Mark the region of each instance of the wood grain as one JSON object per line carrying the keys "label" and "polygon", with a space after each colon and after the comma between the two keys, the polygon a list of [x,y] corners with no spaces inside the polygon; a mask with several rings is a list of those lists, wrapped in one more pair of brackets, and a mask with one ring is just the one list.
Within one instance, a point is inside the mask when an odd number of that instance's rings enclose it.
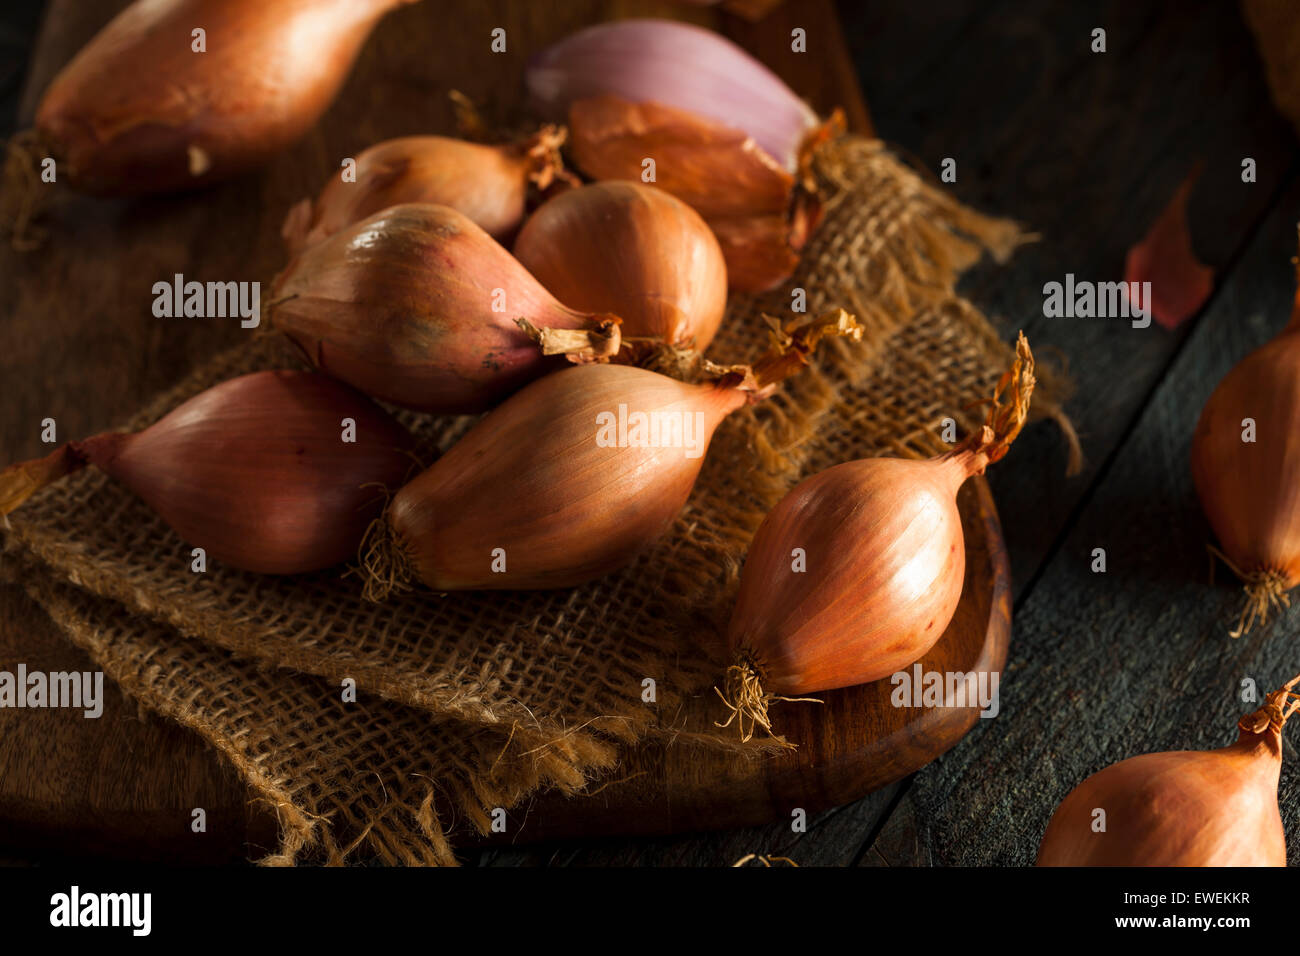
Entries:
{"label": "wood grain", "polygon": [[[1221,565],[1212,586],[1206,544],[1213,540],[1193,490],[1188,459],[1192,432],[1202,406],[1224,374],[1245,355],[1277,334],[1289,319],[1295,282],[1289,260],[1295,253],[1299,178],[1286,191],[1228,283],[1221,289],[1091,496],[1074,529],[1017,615],[1013,678],[1006,683],[1003,714],[977,730],[949,758],[918,773],[902,814],[895,815],[875,843],[879,855],[892,864],[1015,865],[1031,863],[1050,815],[1069,790],[1091,773],[1123,758],[1164,750],[1218,748],[1234,741],[1238,716],[1255,708],[1239,697],[1244,679],[1255,681],[1261,696],[1300,672],[1300,604],[1236,641],[1227,636],[1242,607],[1243,591]],[[1300,858],[1300,779],[1293,734],[1284,751],[1279,800],[1291,861]],[[1106,550],[1106,573],[1092,571],[1095,548]]]}
{"label": "wood grain", "polygon": [[[1042,285],[1068,274],[1096,281],[1121,280],[1126,250],[1141,237],[1197,159],[1206,163],[1189,208],[1193,243],[1201,259],[1219,271],[1228,268],[1270,207],[1296,156],[1295,136],[1274,110],[1247,30],[1234,4],[994,0],[938,4],[884,1],[840,4],[845,31],[880,136],[899,143],[936,175],[945,156],[957,160],[954,194],[973,206],[1018,219],[1042,237],[1004,267],[985,263],[966,276],[961,290],[998,322],[1006,340],[1023,328],[1041,362],[1065,362],[1075,388],[1067,406],[1084,444],[1088,467],[1080,477],[1065,476],[1065,448],[1052,429],[1029,429],[989,479],[1001,511],[1020,600],[1191,330],[1129,330],[1112,321],[1045,318]],[[1241,160],[1248,155],[1258,161],[1258,182],[1242,183]],[[1091,53],[1090,37],[1095,26],[1107,29],[1107,53]]]}

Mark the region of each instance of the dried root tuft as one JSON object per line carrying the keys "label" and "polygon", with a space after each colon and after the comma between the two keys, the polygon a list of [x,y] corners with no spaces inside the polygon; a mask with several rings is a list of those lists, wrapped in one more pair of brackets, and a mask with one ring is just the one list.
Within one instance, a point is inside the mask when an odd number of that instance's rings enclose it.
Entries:
{"label": "dried root tuft", "polygon": [[713,688],[731,713],[727,720],[714,725],[724,729],[735,723],[743,742],[749,742],[754,736],[756,728],[760,729],[783,749],[793,750],[796,746],[773,732],[769,716],[770,706],[776,702],[799,702],[822,703],[816,698],[791,698],[774,695],[764,690],[760,670],[752,655],[742,651],[737,654],[736,662],[728,667],[724,679],[725,691]]}
{"label": "dried root tuft", "polygon": [[414,563],[414,556],[409,546],[392,528],[387,504],[382,513],[369,524],[359,549],[359,565],[348,572],[359,574],[363,580],[363,598],[376,604],[382,602],[393,594],[412,590],[417,579]]}

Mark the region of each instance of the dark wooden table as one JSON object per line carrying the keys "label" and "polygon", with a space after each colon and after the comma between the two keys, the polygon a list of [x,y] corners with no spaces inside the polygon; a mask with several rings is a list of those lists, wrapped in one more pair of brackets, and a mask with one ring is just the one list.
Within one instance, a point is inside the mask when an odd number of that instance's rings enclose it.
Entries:
{"label": "dark wooden table", "polygon": [[[956,195],[970,204],[1021,219],[1043,237],[1006,267],[981,267],[962,286],[1008,337],[1023,327],[1040,355],[1059,349],[1078,388],[1068,406],[1089,457],[1082,475],[1065,478],[1065,451],[1050,426],[1027,431],[1005,464],[989,473],[1011,553],[1017,612],[998,718],[982,722],[958,747],[912,778],[810,820],[806,833],[791,833],[789,825],[652,840],[615,839],[479,851],[466,861],[487,865],[726,864],[751,851],[787,856],[805,865],[1029,864],[1055,804],[1084,776],[1118,759],[1148,751],[1224,745],[1233,738],[1239,682],[1248,676],[1267,689],[1300,671],[1299,608],[1236,642],[1227,637],[1241,596],[1222,569],[1211,586],[1205,547],[1210,535],[1192,491],[1187,461],[1191,430],[1205,398],[1233,362],[1280,330],[1289,313],[1300,194],[1295,134],[1272,108],[1253,43],[1234,5],[1220,2],[1032,2],[1028,0],[842,1],[839,10],[877,132],[935,170],[946,156],[957,160]],[[1042,286],[1069,273],[1099,281],[1121,279],[1124,257],[1196,162],[1204,162],[1190,205],[1194,246],[1216,273],[1216,291],[1200,314],[1173,332],[1115,321],[1044,318]],[[0,39],[8,56],[0,105],[12,112],[15,82],[34,3],[9,3]],[[1294,860],[1300,857],[1300,775],[1288,746],[1280,796]],[[1108,52],[1090,52],[1091,30],[1107,29]],[[1256,159],[1258,182],[1241,183],[1241,160]],[[1107,552],[1107,573],[1091,572],[1093,548]]]}

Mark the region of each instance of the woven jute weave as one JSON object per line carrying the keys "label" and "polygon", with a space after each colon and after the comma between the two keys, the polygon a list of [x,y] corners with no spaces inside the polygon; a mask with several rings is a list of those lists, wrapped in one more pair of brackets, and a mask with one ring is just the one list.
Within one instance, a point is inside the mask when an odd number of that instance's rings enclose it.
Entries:
{"label": "woven jute weave", "polygon": [[[862,343],[835,340],[771,399],[732,415],[717,432],[694,493],[673,529],[626,569],[581,588],[549,592],[433,594],[419,589],[375,606],[361,599],[361,581],[340,569],[294,578],[261,576],[216,566],[192,574],[189,548],[124,488],[90,469],[46,490],[12,515],[4,532],[6,576],[20,580],[74,642],[140,703],[197,731],[243,775],[255,797],[275,807],[281,823],[280,845],[262,863],[342,862],[359,857],[410,863],[454,863],[453,840],[457,827],[488,828],[493,808],[514,806],[542,787],[580,793],[597,773],[617,772],[620,750],[650,735],[670,734],[700,746],[741,747],[731,732],[677,722],[682,698],[709,690],[723,670],[720,640],[748,542],[768,509],[800,478],[845,460],[883,454],[930,455],[943,448],[935,432],[946,416],[969,429],[981,413],[971,402],[988,393],[1013,356],[979,312],[952,291],[958,274],[986,250],[1003,259],[1021,238],[1015,226],[964,209],[872,140],[847,136],[823,148],[814,165],[827,197],[826,214],[792,283],[766,297],[735,297],[709,358],[724,363],[754,358],[767,341],[763,312],[790,319],[791,289],[805,289],[808,313],[842,305],[867,329]],[[138,429],[205,387],[251,370],[295,364],[277,340],[263,337],[210,362],[127,424]],[[449,447],[474,421],[399,413],[433,455]],[[1068,425],[1048,389],[1039,391],[1035,409]],[[343,703],[340,688],[348,677],[356,682],[357,703]],[[642,681],[656,680],[657,702],[642,702]]]}

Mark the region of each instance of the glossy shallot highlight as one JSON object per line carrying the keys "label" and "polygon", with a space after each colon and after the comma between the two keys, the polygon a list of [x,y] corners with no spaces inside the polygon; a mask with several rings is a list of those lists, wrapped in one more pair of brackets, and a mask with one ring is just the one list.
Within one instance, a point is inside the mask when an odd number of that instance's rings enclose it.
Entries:
{"label": "glossy shallot highlight", "polygon": [[[334,98],[368,35],[381,17],[410,0],[136,0],[99,32],[53,80],[37,108],[35,129],[39,142],[57,162],[59,180],[82,192],[100,195],[152,193],[202,185],[259,164],[305,134]],[[204,49],[197,52],[194,30],[202,28]],[[149,69],[149,79],[141,78],[141,67]]]}
{"label": "glossy shallot highlight", "polygon": [[523,317],[536,327],[575,331],[568,350],[571,362],[593,361],[617,353],[620,336],[616,317],[581,312],[561,304],[506,250],[464,215],[446,206],[406,203],[377,213],[304,250],[277,278],[266,311],[272,326],[293,341],[312,365],[380,400],[424,411],[465,413],[482,411],[531,380],[565,365],[563,358],[544,356],[516,321]]}
{"label": "glossy shallot highlight", "polygon": [[1286,842],[1277,797],[1282,758],[1282,733],[1285,723],[1300,705],[1300,696],[1293,691],[1299,676],[1268,696],[1264,707],[1238,721],[1238,741],[1215,751],[1180,751],[1149,754],[1124,760],[1093,774],[1071,791],[1054,813],[1041,842],[1037,859],[1038,866],[1286,866]]}
{"label": "glossy shallot highlight", "polygon": [[[756,533],[745,562],[727,639],[733,658],[721,696],[732,713],[722,727],[735,723],[744,739],[750,739],[756,727],[771,733],[768,709],[772,701],[878,680],[920,659],[942,635],[956,609],[964,582],[965,544],[956,495],[964,482],[1004,456],[1025,423],[1035,382],[1033,357],[1023,333],[1018,340],[1015,362],[996,385],[985,424],[945,455],[926,460],[875,458],[836,465],[801,482],[774,507]],[[806,556],[806,567],[798,567],[791,559],[797,548]]]}
{"label": "glossy shallot highlight", "polygon": [[619,364],[585,365],[558,372],[524,388],[486,416],[433,465],[395,495],[384,518],[374,525],[362,558],[367,597],[378,600],[418,579],[433,590],[566,588],[618,570],[668,529],[689,497],[715,429],[731,412],[770,393],[777,383],[804,366],[819,339],[830,334],[859,338],[862,331],[849,314],[837,310],[790,332],[776,332],[773,348],[751,367],[714,367],[715,381],[693,385],[644,369]]}
{"label": "glossy shallot highlight", "polygon": [[11,466],[0,472],[0,516],[10,513],[39,489],[90,464],[130,488],[188,544],[205,549],[209,557],[245,570],[274,574],[296,574],[336,565],[354,555],[367,527],[382,508],[389,489],[396,489],[413,466],[411,435],[365,396],[321,374],[299,371],[263,371],[233,379],[202,392],[138,433],[110,432],[66,444],[44,458]]}

